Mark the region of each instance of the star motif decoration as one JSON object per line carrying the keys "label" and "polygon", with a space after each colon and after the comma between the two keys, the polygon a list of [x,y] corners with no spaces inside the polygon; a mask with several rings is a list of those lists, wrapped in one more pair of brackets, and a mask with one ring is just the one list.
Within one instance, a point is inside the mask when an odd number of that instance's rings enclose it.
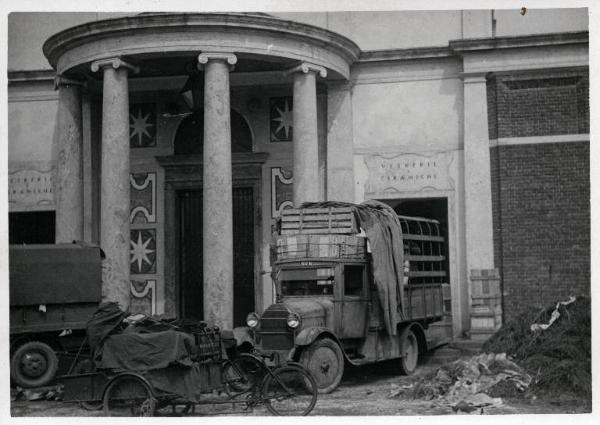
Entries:
{"label": "star motif decoration", "polygon": [[153,239],[149,238],[145,241],[142,240],[142,235],[139,231],[137,241],[130,241],[131,245],[131,258],[130,263],[137,262],[138,271],[141,271],[143,262],[145,262],[151,265],[151,261],[147,255],[154,252],[154,250],[146,248]]}
{"label": "star motif decoration", "polygon": [[152,127],[155,125],[147,121],[151,114],[150,112],[143,116],[141,109],[138,109],[137,116],[130,114],[130,118],[132,122],[130,125],[130,138],[132,139],[137,136],[137,144],[141,146],[142,142],[143,136],[151,137],[150,133],[148,132],[148,128]]}
{"label": "star motif decoration", "polygon": [[280,116],[273,118],[273,121],[278,121],[279,125],[275,132],[278,132],[283,129],[285,133],[285,138],[288,138],[290,128],[292,128],[293,124],[293,112],[289,108],[288,103],[289,102],[285,101],[283,111],[278,107],[276,107],[277,112]]}

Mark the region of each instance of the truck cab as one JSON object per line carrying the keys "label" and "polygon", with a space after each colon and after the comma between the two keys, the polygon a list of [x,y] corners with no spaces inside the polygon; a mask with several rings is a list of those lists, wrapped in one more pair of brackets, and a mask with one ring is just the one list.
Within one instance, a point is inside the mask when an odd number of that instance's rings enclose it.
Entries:
{"label": "truck cab", "polygon": [[[376,284],[373,272],[373,255],[367,246],[367,238],[356,234],[341,234],[320,230],[318,234],[290,232],[281,234],[277,240],[277,255],[274,267],[276,301],[261,314],[249,313],[247,320],[251,343],[264,351],[276,352],[279,358],[301,362],[314,374],[320,392],[332,392],[340,383],[346,363],[358,365],[397,358],[399,371],[410,375],[416,368],[419,354],[427,349],[427,328],[429,324],[442,318],[443,303],[441,286],[446,273],[439,265],[421,264],[429,258],[444,259],[438,252],[430,249],[417,255],[410,256],[410,235],[405,232],[403,241],[404,265],[400,278],[402,285],[399,296],[403,298],[402,313],[393,323],[393,330],[386,324],[380,295],[381,285]],[[421,279],[421,284],[409,285],[412,258],[413,280]],[[430,274],[435,275],[434,279],[422,279]],[[428,235],[420,235],[420,241],[426,240]],[[306,217],[311,213],[305,210],[302,215]],[[435,227],[433,222],[428,224],[428,228]]]}

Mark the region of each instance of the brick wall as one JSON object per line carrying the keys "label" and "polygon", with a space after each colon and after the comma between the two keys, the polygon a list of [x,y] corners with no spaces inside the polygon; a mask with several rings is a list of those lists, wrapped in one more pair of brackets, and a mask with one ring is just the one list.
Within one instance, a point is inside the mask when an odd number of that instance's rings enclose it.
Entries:
{"label": "brick wall", "polygon": [[490,139],[549,135],[589,133],[589,73],[587,69],[573,69],[563,71],[523,73],[495,76],[489,79],[487,85],[489,132]]}
{"label": "brick wall", "polygon": [[[590,294],[590,221],[589,142],[571,143],[531,144],[493,147],[490,152],[494,250],[495,264],[501,271],[505,296],[503,302],[505,319],[510,319],[529,306],[542,307],[573,294]],[[489,137],[493,139],[589,133],[589,71],[583,68],[491,75],[487,85]]]}
{"label": "brick wall", "polygon": [[511,146],[501,146],[491,149],[492,185],[496,266],[501,269],[503,280],[505,320],[513,317],[528,306],[546,306],[558,300],[566,299],[569,295],[590,294],[590,223],[589,142],[567,143],[535,144]]}

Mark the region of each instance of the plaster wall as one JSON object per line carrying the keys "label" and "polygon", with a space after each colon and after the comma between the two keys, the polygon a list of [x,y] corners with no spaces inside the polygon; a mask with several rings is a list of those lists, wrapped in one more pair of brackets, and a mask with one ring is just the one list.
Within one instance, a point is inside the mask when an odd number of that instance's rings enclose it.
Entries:
{"label": "plaster wall", "polygon": [[524,35],[529,34],[537,34],[554,32],[587,31],[589,26],[588,8],[563,8],[561,9],[528,9],[524,15],[521,14],[519,9],[509,10],[503,9],[497,10],[493,13],[496,20],[496,36]]}

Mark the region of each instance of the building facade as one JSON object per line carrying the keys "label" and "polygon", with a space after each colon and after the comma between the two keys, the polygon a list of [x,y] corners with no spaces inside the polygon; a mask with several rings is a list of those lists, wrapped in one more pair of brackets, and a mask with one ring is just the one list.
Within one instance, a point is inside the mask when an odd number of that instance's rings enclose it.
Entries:
{"label": "building facade", "polygon": [[456,337],[471,330],[471,270],[500,270],[504,321],[531,305],[545,305],[570,295],[590,294],[589,91],[587,9],[532,10],[523,15],[516,11],[345,12],[302,14],[217,13],[67,14],[12,13],[9,17],[9,226],[11,243],[87,241],[100,244],[107,255],[104,273],[104,296],[133,311],[212,320],[225,327],[242,325],[248,311],[261,310],[273,301],[269,244],[272,238],[272,224],[282,209],[307,201],[332,200],[358,202],[373,198],[390,204],[398,213],[440,219],[447,242],[449,332]]}

